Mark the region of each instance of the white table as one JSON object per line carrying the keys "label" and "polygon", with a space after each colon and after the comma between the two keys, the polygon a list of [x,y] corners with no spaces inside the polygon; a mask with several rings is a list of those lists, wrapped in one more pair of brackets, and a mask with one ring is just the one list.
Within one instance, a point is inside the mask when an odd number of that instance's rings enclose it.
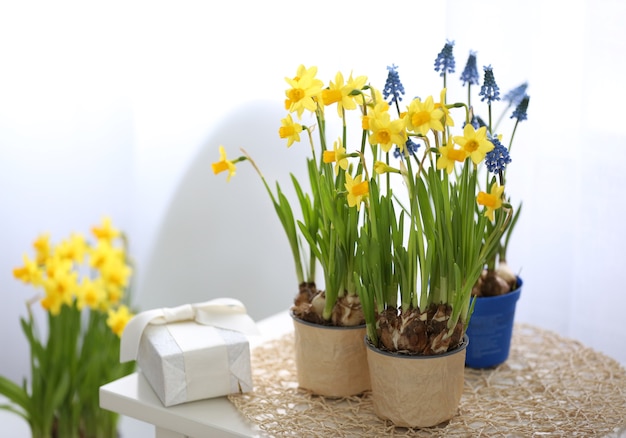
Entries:
{"label": "white table", "polygon": [[[165,408],[141,372],[137,372],[100,387],[100,406],[105,409],[155,425],[155,438],[259,437],[263,435],[257,427],[247,422],[226,397],[221,397],[182,404]],[[277,338],[293,330],[291,318],[286,310],[256,323],[262,335],[250,339],[251,348],[269,340]]]}

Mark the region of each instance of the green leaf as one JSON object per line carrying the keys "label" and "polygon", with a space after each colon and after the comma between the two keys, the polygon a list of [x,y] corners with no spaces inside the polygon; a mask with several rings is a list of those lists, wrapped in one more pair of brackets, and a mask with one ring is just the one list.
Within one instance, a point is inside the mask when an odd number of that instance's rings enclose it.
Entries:
{"label": "green leaf", "polygon": [[[18,385],[14,382],[5,377],[0,376],[0,393],[8,399],[13,405],[0,405],[0,408],[13,412],[23,417],[26,421],[30,421],[31,404],[29,396],[25,389]],[[20,410],[16,407],[22,408]]]}

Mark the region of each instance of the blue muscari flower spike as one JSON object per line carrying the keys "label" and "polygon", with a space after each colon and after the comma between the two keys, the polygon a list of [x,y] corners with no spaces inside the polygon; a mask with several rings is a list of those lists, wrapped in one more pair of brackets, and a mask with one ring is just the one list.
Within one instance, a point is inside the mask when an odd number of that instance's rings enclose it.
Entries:
{"label": "blue muscari flower spike", "polygon": [[470,53],[465,67],[460,77],[464,87],[467,84],[479,85],[479,77],[477,67],[476,52],[470,51]]}
{"label": "blue muscari flower spike", "polygon": [[[419,144],[414,142],[410,137],[406,142],[405,145],[405,151],[409,153],[408,154],[412,155],[416,154],[419,147]],[[404,154],[402,150],[398,147],[396,147],[394,151],[394,157],[397,158],[403,158]]]}
{"label": "blue muscari flower spike", "polygon": [[506,166],[511,162],[511,158],[508,149],[504,145],[503,146],[496,135],[492,135],[489,139],[494,145],[494,149],[487,153],[485,157],[485,164],[488,169],[491,173],[498,174],[506,169]]}
{"label": "blue muscari flower spike", "polygon": [[524,120],[527,120],[527,109],[529,102],[529,97],[528,95],[524,95],[524,96],[521,100],[516,108],[513,112],[510,118],[512,118],[510,119],[516,118],[518,122],[520,122]]}
{"label": "blue muscari flower spike", "polygon": [[487,100],[489,105],[494,101],[500,100],[500,93],[499,88],[495,81],[493,70],[491,66],[484,66],[484,79],[479,96],[482,96],[481,101]]}
{"label": "blue muscari flower spike", "polygon": [[526,94],[528,86],[528,82],[525,82],[510,91],[504,95],[503,100],[508,102],[512,105],[518,105]]}
{"label": "blue muscari flower spike", "polygon": [[399,75],[397,71],[397,66],[393,65],[387,67],[388,71],[388,75],[383,91],[383,96],[386,101],[391,104],[395,102],[396,104],[402,101],[402,97],[405,93],[404,88],[400,80]]}
{"label": "blue muscari flower spike", "polygon": [[444,76],[444,74],[449,73],[454,73],[455,69],[455,62],[453,52],[454,41],[447,41],[442,50],[438,55],[436,59],[434,64],[436,73],[441,70],[440,76]]}

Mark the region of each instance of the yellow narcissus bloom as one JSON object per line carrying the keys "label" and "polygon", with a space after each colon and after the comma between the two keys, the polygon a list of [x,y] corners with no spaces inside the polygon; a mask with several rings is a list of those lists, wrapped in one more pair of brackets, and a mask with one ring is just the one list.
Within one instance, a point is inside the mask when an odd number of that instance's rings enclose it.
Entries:
{"label": "yellow narcissus bloom", "polygon": [[453,144],[440,147],[439,149],[440,155],[437,160],[436,166],[437,170],[446,169],[447,173],[450,174],[454,167],[455,162],[464,162],[468,155],[466,151],[462,149],[456,149]]}
{"label": "yellow narcissus bloom", "polygon": [[43,276],[42,271],[34,260],[31,260],[27,255],[23,255],[24,266],[13,269],[13,274],[15,278],[20,280],[25,283],[34,285],[35,286],[39,286],[43,284]]}
{"label": "yellow narcissus bloom", "polygon": [[426,136],[430,129],[437,131],[443,131],[444,129],[441,120],[444,115],[443,110],[435,107],[432,96],[430,96],[423,102],[418,98],[414,99],[409,105],[406,118],[406,125],[408,130]]}
{"label": "yellow narcissus bloom", "polygon": [[362,93],[352,94],[354,90],[362,91],[367,81],[367,76],[359,76],[355,78],[351,74],[346,85],[347,88],[351,90],[349,97],[350,99],[355,105],[354,107],[346,107],[346,109],[354,109],[358,105],[364,104],[364,98]]}
{"label": "yellow narcissus bloom", "polygon": [[362,181],[362,175],[359,175],[354,178],[347,172],[345,175],[346,178],[345,187],[348,193],[347,195],[348,205],[351,207],[357,206],[357,210],[360,209],[360,205],[364,197],[368,196],[369,192],[369,186],[368,181]]}
{"label": "yellow narcissus bloom", "polygon": [[110,262],[111,259],[115,260],[124,261],[125,259],[125,254],[122,249],[114,247],[107,241],[103,240],[99,240],[95,246],[90,248],[88,252],[89,260],[89,265],[95,269],[102,270],[105,265]]}
{"label": "yellow narcissus bloom", "polygon": [[388,112],[389,106],[387,102],[381,100],[380,102],[373,106],[368,109],[368,114],[362,116],[362,130],[369,130],[370,120],[380,117],[381,114]]}
{"label": "yellow narcissus bloom", "polygon": [[302,125],[294,122],[290,114],[281,120],[281,126],[279,129],[279,134],[280,138],[288,140],[287,147],[289,147],[295,142],[300,142],[300,132],[303,130]]}
{"label": "yellow narcissus bloom", "polygon": [[438,108],[442,110],[444,114],[445,120],[445,125],[450,127],[454,127],[454,122],[450,115],[449,107],[448,109],[446,106],[446,95],[447,89],[443,88],[440,94],[440,102],[436,103],[435,104],[435,108]]}
{"label": "yellow narcissus bloom", "polygon": [[227,182],[229,182],[231,177],[235,175],[236,171],[236,167],[234,163],[227,159],[226,153],[224,148],[221,144],[219,147],[220,157],[220,161],[212,163],[212,168],[215,175],[227,170],[228,171]]}
{"label": "yellow narcissus bloom", "polygon": [[[62,258],[68,259],[79,264],[82,262],[88,246],[84,237],[80,234],[73,233],[70,238],[63,241],[56,247],[55,252]],[[103,238],[110,239],[115,231],[111,226],[109,221],[107,232],[103,229],[98,231]],[[94,235],[96,235],[94,231]]]}
{"label": "yellow narcissus bloom", "polygon": [[124,290],[120,287],[115,286],[113,285],[109,285],[106,290],[106,298],[105,302],[109,305],[116,305],[121,302],[124,295]]}
{"label": "yellow narcissus bloom", "polygon": [[388,152],[394,144],[398,146],[403,147],[406,142],[407,137],[404,127],[405,125],[403,119],[397,119],[392,121],[388,111],[382,112],[372,112],[374,116],[369,118],[369,131],[370,129],[369,142],[372,145],[380,145],[384,152]]}
{"label": "yellow narcissus bloom", "polygon": [[97,311],[106,299],[107,298],[105,290],[103,285],[101,279],[92,280],[86,277],[81,284],[77,292],[77,299],[76,303],[78,310],[82,310],[85,306]]}
{"label": "yellow narcissus bloom", "polygon": [[60,312],[61,306],[63,305],[63,301],[61,299],[58,295],[54,295],[46,294],[40,301],[41,307],[51,314],[57,316]]}
{"label": "yellow narcissus bloom", "polygon": [[333,151],[327,151],[329,150],[323,152],[323,163],[336,163],[334,169],[336,177],[340,167],[344,170],[346,170],[348,166],[348,161],[347,157],[346,150],[342,145],[341,137],[338,140],[334,142]]}
{"label": "yellow narcissus bloom", "polygon": [[[47,296],[42,301],[42,305],[54,315],[58,314],[63,304],[71,306],[75,295],[78,289],[77,274],[76,272],[69,272],[63,269],[58,269],[53,275],[45,279],[43,285]],[[44,302],[49,306],[51,307],[46,307]]]}
{"label": "yellow narcissus bloom", "polygon": [[494,214],[495,210],[501,208],[502,204],[502,197],[504,190],[504,186],[500,186],[494,182],[491,187],[489,194],[481,191],[477,196],[477,202],[478,204],[486,207],[485,216],[489,218],[492,221],[494,221]]}
{"label": "yellow narcissus bloom", "polygon": [[101,226],[92,227],[92,232],[94,236],[98,239],[106,240],[110,241],[121,235],[120,231],[114,227],[113,227],[111,219],[108,217],[103,218]]}
{"label": "yellow narcissus bloom", "polygon": [[342,73],[338,72],[335,78],[335,82],[331,81],[328,88],[323,90],[321,95],[322,102],[327,106],[337,102],[337,109],[339,117],[343,117],[343,110],[352,110],[356,109],[357,104],[354,99],[357,97],[351,94],[355,89],[361,91],[367,80],[367,76],[360,76],[355,79],[350,75],[348,82],[344,84],[344,79]]}
{"label": "yellow narcissus bloom", "polygon": [[34,242],[33,244],[36,254],[36,263],[40,265],[45,263],[46,259],[50,256],[51,251],[51,247],[48,233],[40,235]]}
{"label": "yellow narcissus bloom", "polygon": [[381,161],[376,161],[374,164],[374,169],[375,173],[379,174],[392,173],[400,173],[402,172],[398,169],[394,168]]}
{"label": "yellow narcissus bloom", "polygon": [[121,337],[125,327],[130,320],[133,316],[126,305],[120,305],[117,310],[109,309],[108,312],[107,324],[115,334],[119,337]]}
{"label": "yellow narcissus bloom", "polygon": [[494,147],[493,143],[487,139],[487,131],[485,126],[481,127],[477,130],[469,123],[465,125],[463,132],[463,136],[456,136],[453,138],[454,142],[463,148],[470,156],[473,162],[477,164],[484,160],[486,154],[491,151]]}
{"label": "yellow narcissus bloom", "polygon": [[100,270],[103,280],[107,286],[122,288],[126,287],[128,285],[129,279],[132,273],[132,269],[123,262],[125,261],[118,258],[109,258],[102,266]]}
{"label": "yellow narcissus bloom", "polygon": [[323,86],[323,82],[315,77],[317,73],[317,67],[312,67],[308,69],[301,64],[297,70],[297,74],[293,79],[285,78],[285,81],[292,87],[285,92],[287,98],[285,102],[285,107],[291,112],[296,112],[300,118],[305,109],[315,113],[317,107],[316,100],[320,94]]}
{"label": "yellow narcissus bloom", "polygon": [[46,261],[42,268],[43,271],[48,279],[52,279],[60,273],[65,272],[70,272],[72,268],[73,261],[71,259],[63,257],[61,253],[55,250]]}

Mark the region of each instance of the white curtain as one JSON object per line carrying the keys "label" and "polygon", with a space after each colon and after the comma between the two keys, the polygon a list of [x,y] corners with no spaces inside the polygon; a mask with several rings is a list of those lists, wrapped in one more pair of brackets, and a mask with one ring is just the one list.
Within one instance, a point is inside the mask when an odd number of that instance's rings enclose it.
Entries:
{"label": "white curtain", "polygon": [[[454,40],[458,75],[470,50],[477,50],[479,67],[491,64],[502,91],[527,80],[531,98],[528,118],[518,129],[509,176],[509,193],[523,201],[523,213],[510,250],[510,265],[521,273],[525,283],[516,318],[574,338],[626,364],[626,332],[620,324],[626,301],[619,273],[623,267],[624,171],[626,129],[620,110],[626,94],[623,82],[626,6],[618,0],[538,1],[371,1],[232,1],[224,2],[189,1],[175,2],[17,2],[0,6],[0,294],[3,304],[0,308],[0,373],[18,381],[27,374],[28,350],[19,325],[19,316],[26,314],[25,301],[35,293],[14,280],[11,273],[38,234],[45,231],[58,240],[73,231],[85,232],[107,214],[128,233],[138,268],[135,295],[138,306],[172,305],[222,294],[267,294],[264,304],[248,310],[258,319],[290,306],[293,290],[268,290],[277,275],[287,275],[280,288],[295,281],[284,242],[270,206],[250,168],[243,167],[229,184],[198,166],[216,156],[226,115],[247,114],[233,126],[247,135],[236,139],[274,136],[280,121],[241,110],[251,102],[268,101],[281,111],[285,76],[292,76],[298,64],[318,65],[321,78],[330,78],[338,71],[366,74],[375,85],[384,83],[387,65],[398,64],[408,92],[438,94],[439,80],[431,66],[446,40]],[[201,221],[207,230],[224,227],[228,240],[202,250],[210,256],[183,267],[171,262],[172,275],[205,279],[205,289],[157,290],[155,269],[165,270],[163,257],[192,250],[194,237],[184,225]],[[271,174],[285,176],[298,153],[277,140],[259,160]],[[197,209],[184,210],[189,217],[168,222],[173,206],[192,205]],[[233,193],[247,193],[260,199],[248,205],[236,202]],[[250,279],[246,272],[265,261],[265,277]],[[230,149],[257,147],[260,156],[264,145],[231,144]],[[167,231],[169,248],[158,238]],[[229,241],[238,251],[224,252]],[[274,245],[259,237],[264,231]]]}

